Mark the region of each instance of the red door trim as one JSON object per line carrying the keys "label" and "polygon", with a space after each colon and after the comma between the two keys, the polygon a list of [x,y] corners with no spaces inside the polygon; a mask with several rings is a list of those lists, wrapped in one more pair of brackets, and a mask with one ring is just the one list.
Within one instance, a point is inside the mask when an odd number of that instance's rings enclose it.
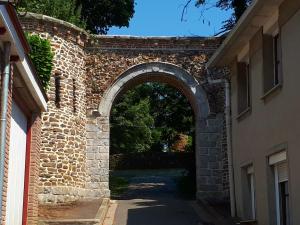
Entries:
{"label": "red door trim", "polygon": [[24,187],[24,191],[23,208],[22,225],[27,225],[28,213],[28,208],[29,190],[30,172],[30,168],[31,144],[31,122],[29,118],[28,123],[28,125],[26,143],[26,149],[25,168]]}

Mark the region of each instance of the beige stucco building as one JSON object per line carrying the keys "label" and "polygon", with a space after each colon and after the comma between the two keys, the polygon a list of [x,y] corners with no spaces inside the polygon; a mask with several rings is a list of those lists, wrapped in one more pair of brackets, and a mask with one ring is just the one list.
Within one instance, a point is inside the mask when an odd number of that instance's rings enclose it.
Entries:
{"label": "beige stucco building", "polygon": [[300,78],[299,74],[300,52],[300,0],[255,0],[245,13],[223,44],[206,65],[210,68],[227,66],[230,70],[231,89],[232,131],[232,149],[234,180],[235,205],[237,216],[245,220],[245,224],[274,225],[300,225],[300,181],[298,173],[300,166],[299,162],[300,156],[300,107],[298,103],[300,94],[299,87]]}

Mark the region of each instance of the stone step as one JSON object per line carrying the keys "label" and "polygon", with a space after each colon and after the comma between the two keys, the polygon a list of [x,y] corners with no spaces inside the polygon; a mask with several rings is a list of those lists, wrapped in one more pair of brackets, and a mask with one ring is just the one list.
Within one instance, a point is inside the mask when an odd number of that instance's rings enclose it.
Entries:
{"label": "stone step", "polygon": [[88,219],[54,219],[40,220],[38,224],[39,225],[102,225],[106,215],[110,202],[111,201],[107,198],[104,198],[102,201],[100,206],[95,217],[96,218]]}
{"label": "stone step", "polygon": [[70,220],[47,220],[41,221],[40,220],[39,225],[101,225],[101,220],[97,219],[80,219],[74,220],[68,219]]}

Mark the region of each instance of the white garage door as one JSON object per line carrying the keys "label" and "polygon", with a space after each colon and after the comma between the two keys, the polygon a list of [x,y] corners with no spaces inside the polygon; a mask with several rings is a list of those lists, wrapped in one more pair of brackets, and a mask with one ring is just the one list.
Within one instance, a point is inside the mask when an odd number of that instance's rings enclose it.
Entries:
{"label": "white garage door", "polygon": [[26,149],[27,127],[27,118],[18,106],[13,101],[12,108],[12,114],[10,136],[9,162],[8,175],[8,187],[6,211],[7,225],[22,225],[23,202],[24,192],[25,163],[26,155]]}

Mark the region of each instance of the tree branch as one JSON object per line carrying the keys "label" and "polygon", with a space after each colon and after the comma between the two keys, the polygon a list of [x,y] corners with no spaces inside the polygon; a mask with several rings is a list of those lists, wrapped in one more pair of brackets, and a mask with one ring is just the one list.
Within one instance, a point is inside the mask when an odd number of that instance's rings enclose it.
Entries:
{"label": "tree branch", "polygon": [[188,7],[192,0],[188,0],[184,6],[182,12],[181,17],[181,21],[185,20],[184,19],[184,16],[187,12]]}

